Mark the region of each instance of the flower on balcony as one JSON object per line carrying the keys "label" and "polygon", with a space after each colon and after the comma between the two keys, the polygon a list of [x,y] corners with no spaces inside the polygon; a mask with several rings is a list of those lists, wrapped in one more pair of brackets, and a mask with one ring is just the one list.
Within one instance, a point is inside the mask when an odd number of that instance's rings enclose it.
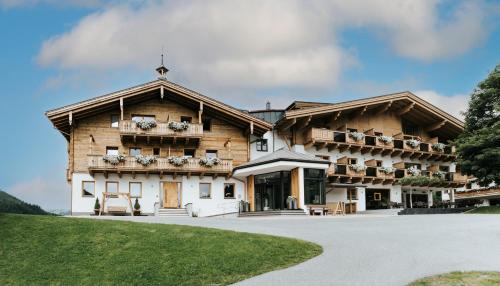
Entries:
{"label": "flower on balcony", "polygon": [[390,167],[380,167],[379,169],[382,173],[387,174],[391,174],[396,170],[394,169],[396,168],[392,167],[388,166]]}
{"label": "flower on balcony", "polygon": [[435,143],[433,144],[432,145],[432,149],[439,152],[444,152],[444,150],[446,146],[445,144],[441,143]]}
{"label": "flower on balcony", "polygon": [[216,157],[205,157],[200,159],[199,162],[200,165],[206,167],[212,167],[221,163],[221,160]]}
{"label": "flower on balcony", "polygon": [[418,175],[419,176],[414,176],[401,178],[397,180],[397,184],[402,185],[422,186],[426,186],[443,183],[443,179],[436,177],[431,178],[426,176],[422,176]]}
{"label": "flower on balcony", "polygon": [[446,172],[442,171],[437,171],[433,173],[433,177],[436,177],[441,179],[445,179]]}
{"label": "flower on balcony", "polygon": [[117,165],[121,162],[125,161],[125,157],[122,155],[106,155],[101,159],[106,162],[111,164],[112,165]]}
{"label": "flower on balcony", "polygon": [[189,123],[187,122],[176,122],[172,121],[168,123],[168,128],[175,131],[183,131],[188,129],[189,125]]}
{"label": "flower on balcony", "polygon": [[148,130],[157,126],[157,124],[155,120],[150,120],[152,119],[146,120],[142,119],[137,121],[136,122],[136,126],[143,130]]}
{"label": "flower on balcony", "polygon": [[377,137],[379,141],[380,141],[387,145],[387,144],[391,144],[393,141],[393,137],[389,136],[386,136],[382,135]]}
{"label": "flower on balcony", "polygon": [[188,158],[183,156],[179,157],[180,156],[171,156],[167,158],[168,162],[173,165],[178,167],[182,166],[188,162]]}
{"label": "flower on balcony", "polygon": [[141,155],[136,155],[135,158],[137,162],[144,166],[148,166],[157,161],[157,160],[156,156],[150,155],[145,155],[147,156]]}
{"label": "flower on balcony", "polygon": [[359,172],[364,171],[367,169],[367,166],[362,164],[350,164],[349,167],[351,169],[355,171],[355,172]]}
{"label": "flower on balcony", "polygon": [[411,167],[407,169],[408,173],[412,176],[419,176],[421,174],[421,170],[419,169],[415,166],[411,166]]}
{"label": "flower on balcony", "polygon": [[364,139],[365,135],[364,133],[358,132],[349,132],[349,136],[355,140],[356,141],[360,141]]}
{"label": "flower on balcony", "polygon": [[417,148],[420,144],[421,142],[419,140],[413,139],[409,139],[411,140],[406,140],[406,144],[411,147],[413,148]]}

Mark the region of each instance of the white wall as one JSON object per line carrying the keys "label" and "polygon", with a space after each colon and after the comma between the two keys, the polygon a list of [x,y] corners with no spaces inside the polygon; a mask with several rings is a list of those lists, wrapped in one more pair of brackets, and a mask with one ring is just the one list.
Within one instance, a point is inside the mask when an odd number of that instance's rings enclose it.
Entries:
{"label": "white wall", "polygon": [[250,144],[250,160],[251,160],[262,157],[282,148],[284,148],[288,149],[287,143],[283,141],[279,136],[276,131],[267,131],[263,136],[263,138],[268,140],[268,150],[267,152],[261,151],[257,151],[256,147],[256,143],[254,142]]}
{"label": "white wall", "polygon": [[[159,175],[150,175],[147,179],[145,175],[136,175],[135,179],[130,175],[123,174],[121,179],[115,174],[110,174],[107,179],[101,174],[95,174],[94,177],[84,173],[74,173],[72,181],[72,214],[92,213],[94,208],[95,197],[82,197],[82,181],[95,181],[95,195],[97,195],[102,206],[102,194],[105,190],[105,181],[117,181],[119,184],[119,192],[129,192],[129,182],[142,182],[142,196],[139,201],[143,213],[153,214],[155,210],[155,203],[161,204],[162,192],[161,182],[180,182],[182,185],[181,207],[188,203],[192,203],[194,212],[201,216],[207,216],[238,212],[238,202],[245,198],[245,183],[232,178],[228,180],[223,177],[219,177],[215,179],[211,177],[205,177],[200,180],[198,176],[191,176],[189,179],[185,176],[177,176],[175,180],[170,176],[165,176],[160,180]],[[199,182],[211,183],[211,199],[199,199]],[[224,183],[235,183],[235,199],[224,199]],[[117,206],[128,206],[127,200],[122,197],[117,198],[111,198],[106,201],[106,205]],[[133,204],[136,199],[132,199]]]}
{"label": "white wall", "polygon": [[[347,196],[347,188],[337,188],[337,187],[330,191],[326,194],[326,201],[327,203],[334,202],[345,202],[345,203],[349,202],[349,200]],[[351,200],[356,203],[357,212],[358,211],[365,211],[366,209],[366,203],[365,188],[361,187],[356,187],[357,193],[357,200]]]}

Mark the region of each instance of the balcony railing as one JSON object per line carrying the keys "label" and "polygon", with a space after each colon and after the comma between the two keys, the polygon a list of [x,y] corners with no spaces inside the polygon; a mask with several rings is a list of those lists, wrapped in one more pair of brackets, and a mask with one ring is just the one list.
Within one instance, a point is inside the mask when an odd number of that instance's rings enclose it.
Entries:
{"label": "balcony railing", "polygon": [[[328,130],[328,129],[311,127],[307,132],[305,140],[307,146],[315,146],[318,150],[322,148],[328,148],[328,150],[338,149],[341,151],[349,150],[353,153],[359,151],[363,154],[367,153],[371,153],[372,155],[381,154],[382,156],[389,155],[393,157],[400,155],[403,157],[409,157],[413,159],[424,159],[440,161],[452,161],[455,157],[454,147],[450,146],[446,146],[442,152],[432,149],[432,142],[421,142],[415,149],[406,143],[411,139],[398,139],[394,138],[392,142],[388,143],[384,143],[376,135],[365,134],[364,138],[358,141],[349,136],[349,132]],[[400,134],[397,138],[404,138],[404,135]]]}
{"label": "balcony railing", "polygon": [[[429,186],[444,187],[456,187],[465,185],[467,181],[467,176],[460,173],[450,172],[444,172],[444,176],[441,183],[433,183]],[[400,179],[406,177],[412,177],[411,173],[406,169],[396,169],[394,174],[396,179]],[[435,177],[438,171],[426,170],[422,170],[419,175],[431,178],[431,177]]]}
{"label": "balcony railing", "polygon": [[230,174],[233,168],[232,159],[220,159],[220,163],[211,167],[202,166],[199,162],[200,158],[188,158],[186,163],[181,166],[176,166],[168,162],[168,158],[162,157],[158,157],[156,161],[147,166],[140,164],[135,157],[127,156],[124,161],[115,165],[103,160],[104,155],[88,155],[88,168],[92,173],[99,172],[135,173],[146,173],[175,174]]}
{"label": "balcony railing", "polygon": [[203,125],[201,124],[189,123],[187,130],[176,131],[168,127],[168,123],[157,122],[156,126],[149,129],[144,130],[138,127],[135,121],[129,120],[121,120],[120,123],[120,133],[123,135],[138,135],[153,136],[176,137],[203,137]]}
{"label": "balcony railing", "polygon": [[341,180],[347,179],[357,181],[362,181],[366,183],[371,182],[375,184],[381,183],[386,184],[393,183],[394,179],[394,173],[387,174],[381,171],[382,167],[372,166],[367,166],[366,170],[357,171],[353,169],[347,164],[338,164],[336,163],[331,165],[328,171],[328,176],[336,180]]}

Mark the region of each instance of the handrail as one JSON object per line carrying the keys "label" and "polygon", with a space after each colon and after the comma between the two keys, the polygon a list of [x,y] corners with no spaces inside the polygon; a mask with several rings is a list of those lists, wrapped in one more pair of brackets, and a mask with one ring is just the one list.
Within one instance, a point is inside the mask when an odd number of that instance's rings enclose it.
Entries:
{"label": "handrail", "polygon": [[176,131],[169,128],[168,123],[157,122],[155,127],[148,129],[144,130],[138,127],[135,121],[131,120],[121,120],[119,126],[120,133],[129,134],[159,135],[167,136],[171,136],[198,137],[203,136],[203,124],[189,123],[187,128],[186,130]]}
{"label": "handrail", "polygon": [[168,158],[162,157],[158,157],[156,161],[147,166],[144,166],[138,162],[134,156],[126,156],[124,161],[114,165],[103,160],[104,155],[88,155],[88,167],[94,169],[130,170],[134,170],[138,171],[142,170],[146,171],[151,170],[156,170],[173,171],[177,170],[182,171],[208,171],[227,172],[231,172],[233,167],[232,159],[220,159],[220,163],[211,167],[202,166],[199,162],[200,158],[187,158],[187,163],[181,166],[176,166],[168,162]]}

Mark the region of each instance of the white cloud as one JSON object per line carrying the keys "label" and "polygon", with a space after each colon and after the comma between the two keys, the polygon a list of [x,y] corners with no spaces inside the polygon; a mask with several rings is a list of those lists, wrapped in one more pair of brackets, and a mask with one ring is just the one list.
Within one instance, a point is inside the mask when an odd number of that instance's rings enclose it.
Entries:
{"label": "white cloud", "polygon": [[17,183],[5,190],[5,191],[18,198],[29,203],[40,205],[43,209],[48,211],[53,210],[70,210],[70,186],[65,181],[63,172],[57,171],[54,175],[34,177],[32,179]]}
{"label": "white cloud", "polygon": [[149,2],[136,5],[111,5],[84,18],[70,31],[56,36],[44,42],[37,60],[43,66],[55,66],[65,70],[76,70],[87,69],[105,72],[131,67],[145,69],[156,65],[162,45],[166,48],[168,66],[174,70],[176,77],[208,87],[244,87],[259,88],[292,87],[322,88],[336,86],[343,70],[356,62],[355,57],[338,43],[336,34],[346,28],[358,27],[369,29],[379,34],[401,56],[424,61],[428,61],[457,55],[466,52],[485,36],[483,25],[483,4],[479,2],[466,2],[457,6],[448,20],[441,19],[438,12],[438,1],[335,1],[223,1]]}
{"label": "white cloud", "polygon": [[452,115],[461,120],[464,120],[464,116],[460,113],[466,111],[468,106],[469,95],[454,95],[448,96],[442,95],[432,90],[422,90],[413,92],[416,95],[438,107],[444,111]]}

